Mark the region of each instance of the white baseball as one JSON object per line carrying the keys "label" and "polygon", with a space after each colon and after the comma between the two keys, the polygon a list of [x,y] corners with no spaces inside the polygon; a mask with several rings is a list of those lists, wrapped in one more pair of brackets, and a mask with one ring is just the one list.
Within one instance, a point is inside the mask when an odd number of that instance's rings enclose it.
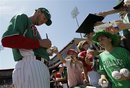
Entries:
{"label": "white baseball", "polygon": [[108,82],[105,80],[103,80],[101,86],[104,88],[108,87]]}
{"label": "white baseball", "polygon": [[112,73],[112,77],[116,79],[120,79],[121,77],[121,75],[119,71],[113,71]]}
{"label": "white baseball", "polygon": [[129,70],[125,68],[121,68],[123,69],[120,69],[120,74],[125,75],[123,76],[128,77],[130,72],[129,71]]}

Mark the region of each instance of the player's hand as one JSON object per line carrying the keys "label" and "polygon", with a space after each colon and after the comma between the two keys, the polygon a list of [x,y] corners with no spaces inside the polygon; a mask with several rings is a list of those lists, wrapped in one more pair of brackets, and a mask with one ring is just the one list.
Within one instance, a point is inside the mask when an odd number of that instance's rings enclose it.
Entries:
{"label": "player's hand", "polygon": [[48,39],[41,39],[43,40],[39,40],[39,42],[40,46],[46,48],[50,48],[52,44],[50,40]]}

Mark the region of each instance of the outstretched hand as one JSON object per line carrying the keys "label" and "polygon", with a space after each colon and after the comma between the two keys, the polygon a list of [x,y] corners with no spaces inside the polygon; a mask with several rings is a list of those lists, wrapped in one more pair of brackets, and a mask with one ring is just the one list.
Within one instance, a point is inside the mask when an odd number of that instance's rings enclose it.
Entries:
{"label": "outstretched hand", "polygon": [[107,12],[98,12],[100,13],[96,13],[96,15],[106,17],[108,15]]}
{"label": "outstretched hand", "polygon": [[62,55],[59,53],[57,53],[57,58],[62,58]]}
{"label": "outstretched hand", "polygon": [[63,63],[66,63],[66,59],[65,61],[60,53],[57,53],[57,58],[61,60],[60,61]]}

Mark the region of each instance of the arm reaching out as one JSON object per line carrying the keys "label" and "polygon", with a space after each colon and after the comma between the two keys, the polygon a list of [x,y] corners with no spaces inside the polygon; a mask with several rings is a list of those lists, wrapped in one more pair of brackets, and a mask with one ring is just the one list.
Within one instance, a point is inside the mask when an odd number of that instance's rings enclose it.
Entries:
{"label": "arm reaching out", "polygon": [[58,54],[57,52],[57,58],[61,60],[60,61],[63,63],[66,63],[66,61],[59,52]]}

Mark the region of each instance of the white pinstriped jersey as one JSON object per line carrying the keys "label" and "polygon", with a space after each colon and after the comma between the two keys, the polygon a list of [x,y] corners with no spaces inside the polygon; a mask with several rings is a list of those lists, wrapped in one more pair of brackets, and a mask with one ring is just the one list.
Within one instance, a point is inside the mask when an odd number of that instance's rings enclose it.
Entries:
{"label": "white pinstriped jersey", "polygon": [[36,60],[34,54],[33,56],[33,51],[26,50],[22,50],[22,55],[24,55],[24,58],[17,63],[13,72],[13,83],[15,87],[16,88],[50,88],[50,76],[49,71],[46,65],[42,62],[38,60]]}

